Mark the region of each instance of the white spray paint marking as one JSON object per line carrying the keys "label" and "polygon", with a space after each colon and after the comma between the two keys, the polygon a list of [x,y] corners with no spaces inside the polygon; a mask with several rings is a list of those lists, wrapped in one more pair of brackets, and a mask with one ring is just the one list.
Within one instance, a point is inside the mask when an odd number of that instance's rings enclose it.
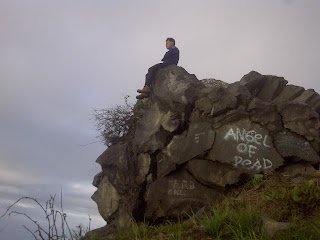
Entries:
{"label": "white spray paint marking", "polygon": [[201,135],[205,135],[205,132],[201,132],[203,133],[197,133],[195,134],[195,138],[194,138],[196,143],[198,144],[200,141],[200,137]]}
{"label": "white spray paint marking", "polygon": [[183,196],[185,196],[188,192],[193,190],[195,189],[195,185],[193,181],[184,180],[180,180],[174,179],[176,180],[169,180],[169,184],[168,195]]}
{"label": "white spray paint marking", "polygon": [[242,130],[238,128],[235,130],[231,127],[224,137],[224,140],[228,141],[230,139],[238,142],[236,149],[238,153],[244,155],[248,155],[248,159],[243,159],[243,157],[237,156],[234,157],[234,166],[240,166],[246,169],[259,171],[262,169],[264,170],[272,167],[272,163],[269,159],[263,158],[262,162],[259,159],[253,160],[250,159],[256,154],[260,147],[269,148],[271,147],[267,143],[269,135],[262,136],[264,135],[260,134],[253,130],[248,131],[243,128]]}
{"label": "white spray paint marking", "polygon": [[[235,132],[231,127],[224,137],[225,140],[229,140],[230,137],[232,137],[235,141],[240,142],[238,141],[243,141],[247,143],[250,143],[264,146],[265,147],[269,147],[271,146],[267,144],[267,141],[268,135],[265,135],[264,138],[261,134],[257,133],[253,130],[247,131],[243,127],[242,132],[238,127],[236,131]],[[263,137],[263,140],[261,143],[260,139],[261,141]]]}
{"label": "white spray paint marking", "polygon": [[[272,167],[272,163],[269,159],[263,158],[261,162],[258,158],[255,162],[254,162],[248,159],[243,159],[243,158],[239,156],[235,156],[234,158],[235,162],[234,165],[235,167],[240,166],[249,170],[257,170],[257,171],[261,170],[261,168],[265,170],[270,168]],[[261,163],[262,161],[262,165]]]}

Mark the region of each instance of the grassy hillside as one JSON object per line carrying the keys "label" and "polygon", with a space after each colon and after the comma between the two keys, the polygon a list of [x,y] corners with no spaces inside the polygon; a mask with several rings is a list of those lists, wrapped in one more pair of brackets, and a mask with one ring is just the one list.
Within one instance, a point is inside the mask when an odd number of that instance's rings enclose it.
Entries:
{"label": "grassy hillside", "polygon": [[[157,224],[149,222],[138,223],[133,222],[130,228],[126,229],[118,229],[117,233],[109,236],[99,236],[96,234],[91,234],[88,239],[93,240],[116,239],[228,239],[243,239],[247,240],[266,239],[279,239],[283,240],[302,239],[320,239],[320,187],[319,189],[320,175],[318,170],[315,174],[295,176],[294,178],[290,178],[280,173],[270,173],[263,176],[261,175],[256,176],[242,186],[231,189],[220,204],[212,207],[205,213],[191,216],[187,219],[167,219]],[[267,216],[276,221],[290,223],[290,227],[286,230],[279,231],[271,238],[263,226],[261,219],[262,216]]]}

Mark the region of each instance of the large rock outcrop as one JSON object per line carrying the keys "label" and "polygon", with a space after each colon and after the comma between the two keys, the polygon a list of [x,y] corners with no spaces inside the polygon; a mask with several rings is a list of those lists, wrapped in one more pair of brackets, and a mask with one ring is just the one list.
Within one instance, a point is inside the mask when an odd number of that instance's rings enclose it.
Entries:
{"label": "large rock outcrop", "polygon": [[306,90],[300,86],[287,85],[285,78],[269,75],[263,75],[253,71],[242,77],[240,81],[230,84],[212,79],[198,80],[195,75],[189,73],[181,67],[173,65],[162,69],[158,72],[152,91],[152,98],[139,101],[149,104],[149,108],[141,110],[142,116],[135,127],[130,132],[131,136],[127,140],[110,146],[97,160],[103,171],[96,175],[93,183],[98,189],[91,198],[97,203],[101,216],[107,221],[109,226],[117,222],[121,228],[130,224],[130,219],[141,220],[182,216],[187,213],[195,212],[202,207],[216,203],[230,186],[243,182],[243,179],[266,171],[280,171],[288,165],[298,164],[314,168],[319,164],[320,133],[320,96],[313,90]]}

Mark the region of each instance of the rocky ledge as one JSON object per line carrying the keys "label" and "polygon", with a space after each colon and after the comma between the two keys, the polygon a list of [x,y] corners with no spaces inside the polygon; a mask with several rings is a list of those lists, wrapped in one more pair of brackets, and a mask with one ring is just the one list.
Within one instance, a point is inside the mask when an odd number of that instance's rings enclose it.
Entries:
{"label": "rocky ledge", "polygon": [[302,172],[318,169],[320,141],[319,131],[320,97],[314,90],[288,84],[284,78],[270,75],[263,75],[253,71],[242,77],[240,81],[230,84],[214,79],[198,80],[195,75],[189,73],[181,67],[173,65],[160,70],[157,74],[150,99],[139,100],[135,106],[142,105],[148,106],[140,109],[140,119],[131,131],[129,136],[122,141],[109,147],[96,161],[102,166],[102,171],[94,177],[93,185],[98,188],[91,198],[97,203],[100,214],[109,223],[104,227],[95,231],[112,232],[116,226],[127,227],[133,218],[137,221],[152,220],[181,216],[195,212],[205,206],[211,205],[220,200],[223,194],[232,188],[238,186],[255,174],[273,171],[279,171],[296,166],[295,171]]}

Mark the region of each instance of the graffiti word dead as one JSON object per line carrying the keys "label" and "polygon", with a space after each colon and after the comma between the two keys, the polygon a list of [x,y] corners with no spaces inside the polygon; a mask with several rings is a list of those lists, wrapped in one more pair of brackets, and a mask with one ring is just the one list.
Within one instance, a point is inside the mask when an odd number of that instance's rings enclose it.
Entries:
{"label": "graffiti word dead", "polygon": [[169,180],[169,186],[168,195],[183,196],[185,196],[187,192],[188,191],[193,190],[195,189],[195,185],[193,181],[183,180]]}
{"label": "graffiti word dead", "polygon": [[261,163],[259,159],[255,159],[257,160],[254,162],[248,159],[243,159],[243,158],[239,156],[235,156],[235,161],[234,166],[238,166],[239,165],[249,170],[254,170],[254,169],[258,171],[262,169],[260,168],[267,169],[268,169],[272,167],[272,162],[268,159],[263,158],[262,163]]}

